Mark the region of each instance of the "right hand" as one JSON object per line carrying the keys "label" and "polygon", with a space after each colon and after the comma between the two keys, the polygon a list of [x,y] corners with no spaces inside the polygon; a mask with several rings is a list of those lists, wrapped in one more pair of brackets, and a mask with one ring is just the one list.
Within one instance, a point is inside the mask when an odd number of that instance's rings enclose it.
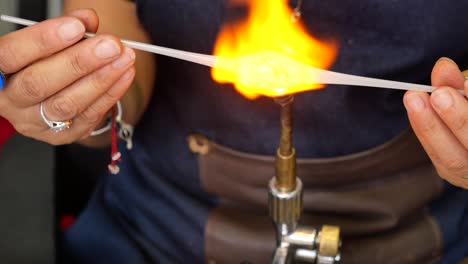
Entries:
{"label": "right hand", "polygon": [[[68,16],[51,19],[30,27],[11,33],[0,38],[0,70],[9,76],[4,89],[0,90],[0,115],[9,120],[18,132],[26,136],[55,145],[71,143],[87,137],[99,125],[106,114],[125,93],[130,86],[135,76],[135,54],[132,49],[123,48],[118,38],[108,35],[102,35],[82,41],[85,31],[96,32],[99,23],[97,15],[93,10],[76,10]],[[40,116],[39,107],[41,102],[44,102],[44,109],[48,119],[58,121],[73,120],[71,127],[58,133],[49,129]]]}

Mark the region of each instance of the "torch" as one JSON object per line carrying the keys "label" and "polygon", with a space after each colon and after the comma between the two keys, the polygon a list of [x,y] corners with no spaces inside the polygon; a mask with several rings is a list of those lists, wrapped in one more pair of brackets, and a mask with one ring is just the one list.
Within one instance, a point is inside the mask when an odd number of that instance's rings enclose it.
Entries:
{"label": "torch", "polygon": [[[286,1],[282,1],[250,1],[250,15],[245,24],[237,24],[235,30],[229,26],[220,32],[214,53],[217,57],[212,72],[212,78],[221,83],[233,83],[238,91],[251,100],[263,95],[270,97],[280,106],[280,135],[279,146],[275,155],[275,174],[268,184],[268,201],[269,211],[276,233],[276,248],[273,255],[272,264],[298,263],[333,264],[340,261],[340,245],[339,228],[334,226],[324,226],[320,229],[300,225],[303,203],[303,185],[296,172],[296,152],[293,146],[293,110],[294,94],[304,91],[323,87],[318,80],[330,77],[319,70],[330,66],[336,56],[337,44],[330,42],[321,42],[309,36],[299,23],[291,20],[291,14]],[[313,65],[318,68],[312,69],[309,65]]]}
{"label": "torch", "polygon": [[299,221],[301,216],[303,199],[302,192],[303,188],[302,181],[297,177],[296,168],[296,154],[293,145],[292,132],[293,128],[292,119],[292,110],[294,98],[292,95],[273,98],[280,107],[280,142],[279,147],[276,153],[275,168],[275,176],[269,181],[269,210],[276,229],[277,244],[272,263],[276,264],[289,263],[307,263],[328,264],[339,263],[341,259],[339,249],[341,246],[341,241],[339,237],[339,228],[334,226],[323,226],[320,231],[310,227],[299,226]]}

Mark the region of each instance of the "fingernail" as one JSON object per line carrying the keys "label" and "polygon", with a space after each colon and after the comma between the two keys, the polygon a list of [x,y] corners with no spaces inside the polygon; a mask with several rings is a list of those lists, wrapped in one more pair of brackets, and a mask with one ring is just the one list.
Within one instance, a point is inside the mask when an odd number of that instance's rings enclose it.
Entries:
{"label": "fingernail", "polygon": [[123,55],[118,59],[112,63],[112,66],[117,69],[122,69],[126,67],[132,63],[135,59],[135,53],[129,48],[125,48]]}
{"label": "fingernail", "polygon": [[444,89],[442,90],[438,90],[434,91],[431,97],[433,102],[434,106],[440,110],[445,110],[449,108],[453,105],[453,101],[452,97],[449,93],[449,92]]}
{"label": "fingernail", "polygon": [[421,112],[423,111],[425,107],[425,103],[424,102],[419,95],[415,94],[411,94],[413,95],[408,95],[406,99],[408,105],[411,109],[412,111],[417,112]]}
{"label": "fingernail", "polygon": [[61,25],[58,30],[58,34],[62,40],[69,41],[74,39],[85,32],[85,28],[83,24],[77,20],[73,20],[73,21],[66,22]]}
{"label": "fingernail", "polygon": [[110,40],[101,40],[97,45],[95,49],[95,55],[99,58],[103,59],[107,59],[112,58],[116,56],[120,53],[120,48],[118,44],[114,41]]}
{"label": "fingernail", "polygon": [[455,61],[454,61],[451,59],[447,57],[441,57],[437,62],[441,61],[445,61],[444,60],[448,62],[450,62],[456,64]]}

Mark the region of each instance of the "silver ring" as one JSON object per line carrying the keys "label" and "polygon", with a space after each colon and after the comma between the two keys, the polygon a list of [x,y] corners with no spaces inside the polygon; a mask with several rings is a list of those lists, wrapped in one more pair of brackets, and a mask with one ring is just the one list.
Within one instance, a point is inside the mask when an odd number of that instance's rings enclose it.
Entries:
{"label": "silver ring", "polygon": [[70,128],[71,124],[72,124],[72,120],[62,121],[52,121],[47,118],[44,111],[44,104],[45,103],[41,102],[40,107],[40,113],[43,120],[48,126],[50,129],[56,132],[59,132],[64,130]]}
{"label": "silver ring", "polygon": [[[90,136],[97,136],[105,133],[110,130],[111,130],[112,122],[111,117],[113,116],[110,114],[109,122],[107,122],[106,126],[92,132]],[[116,102],[117,107],[116,122],[120,122],[122,118],[122,106],[120,100]]]}

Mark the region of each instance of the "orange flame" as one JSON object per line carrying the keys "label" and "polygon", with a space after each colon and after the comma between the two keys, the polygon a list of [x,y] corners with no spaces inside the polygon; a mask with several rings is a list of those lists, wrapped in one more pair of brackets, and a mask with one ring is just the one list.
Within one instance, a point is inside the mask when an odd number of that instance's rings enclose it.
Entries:
{"label": "orange flame", "polygon": [[323,42],[315,39],[308,35],[301,24],[292,18],[293,11],[287,6],[287,0],[246,0],[250,3],[249,10],[249,16],[246,22],[226,24],[219,35],[213,54],[219,57],[212,70],[213,79],[221,83],[233,83],[238,91],[249,99],[253,99],[261,95],[273,97],[319,88],[324,85],[314,84],[312,77],[307,75],[307,65],[322,69],[329,67],[334,61],[337,51],[337,46],[335,42]]}

